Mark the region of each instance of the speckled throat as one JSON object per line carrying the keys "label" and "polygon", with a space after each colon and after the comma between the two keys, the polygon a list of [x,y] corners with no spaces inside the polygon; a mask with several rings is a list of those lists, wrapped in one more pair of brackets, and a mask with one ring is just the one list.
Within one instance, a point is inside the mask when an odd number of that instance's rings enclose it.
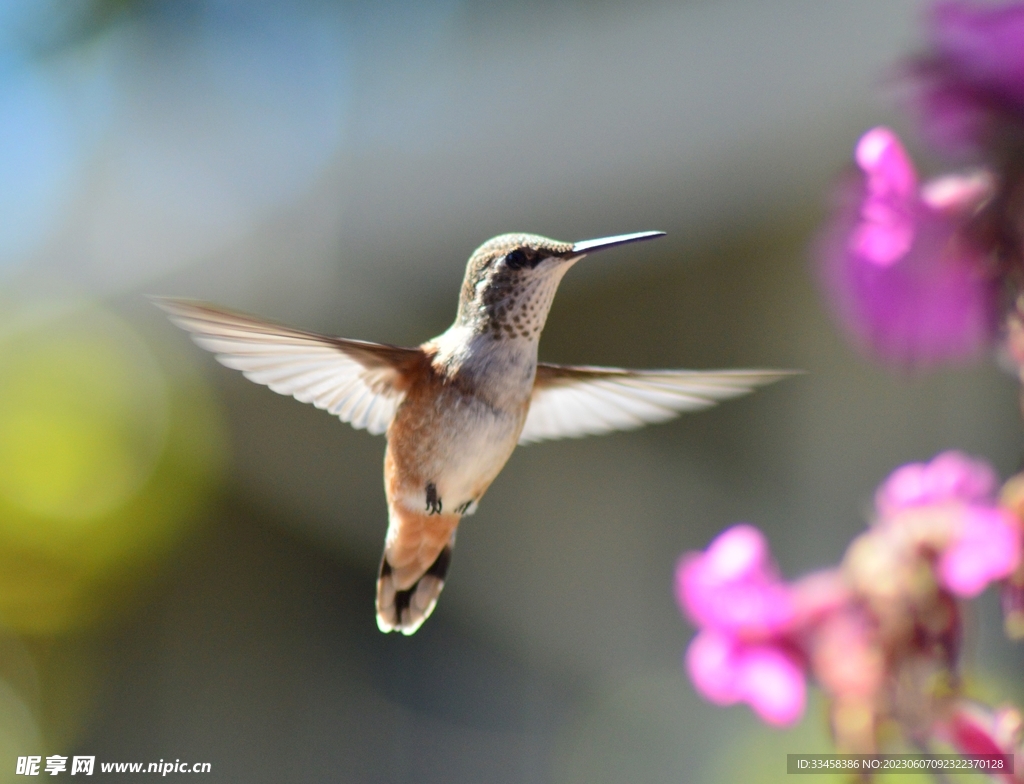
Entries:
{"label": "speckled throat", "polygon": [[[581,255],[573,252],[573,244],[530,234],[507,234],[494,238],[478,248],[470,258],[460,295],[459,310],[456,324],[471,327],[476,333],[489,334],[496,340],[515,338],[537,340],[544,325],[560,280],[571,265],[564,262]],[[497,263],[504,258],[505,264]]]}

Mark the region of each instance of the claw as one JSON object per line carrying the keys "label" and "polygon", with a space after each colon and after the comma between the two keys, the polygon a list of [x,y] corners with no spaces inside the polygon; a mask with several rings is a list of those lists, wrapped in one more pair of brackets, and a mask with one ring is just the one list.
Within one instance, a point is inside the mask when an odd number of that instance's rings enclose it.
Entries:
{"label": "claw", "polygon": [[442,500],[438,497],[435,483],[428,483],[426,486],[426,510],[428,514],[440,514],[442,511]]}

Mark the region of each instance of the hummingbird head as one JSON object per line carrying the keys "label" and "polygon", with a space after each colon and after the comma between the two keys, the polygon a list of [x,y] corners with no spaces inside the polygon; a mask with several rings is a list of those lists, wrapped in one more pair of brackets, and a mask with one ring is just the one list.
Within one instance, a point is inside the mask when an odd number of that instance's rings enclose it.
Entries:
{"label": "hummingbird head", "polygon": [[479,247],[469,258],[460,297],[457,324],[471,327],[477,331],[490,333],[495,339],[515,339],[538,340],[559,283],[570,267],[590,252],[630,242],[661,236],[664,232],[644,232],[573,243],[563,242],[532,234],[505,234],[491,239]]}

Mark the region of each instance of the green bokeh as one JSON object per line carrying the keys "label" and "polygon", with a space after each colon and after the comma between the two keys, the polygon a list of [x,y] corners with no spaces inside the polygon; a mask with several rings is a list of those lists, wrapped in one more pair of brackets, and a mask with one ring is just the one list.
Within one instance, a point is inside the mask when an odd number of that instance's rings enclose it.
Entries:
{"label": "green bokeh", "polygon": [[114,316],[97,308],[83,307],[0,330],[0,623],[14,631],[39,634],[57,633],[89,624],[130,594],[130,578],[147,571],[190,526],[218,480],[225,459],[223,425],[210,393],[185,364],[164,368],[132,329]]}

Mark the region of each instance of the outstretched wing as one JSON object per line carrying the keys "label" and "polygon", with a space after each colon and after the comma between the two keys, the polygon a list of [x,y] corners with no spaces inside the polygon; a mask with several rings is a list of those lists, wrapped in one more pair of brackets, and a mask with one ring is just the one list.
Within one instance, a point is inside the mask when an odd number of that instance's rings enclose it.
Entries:
{"label": "outstretched wing", "polygon": [[376,434],[385,432],[405,394],[405,372],[418,364],[423,356],[420,350],[326,336],[285,327],[202,303],[170,298],[154,298],[155,304],[165,311],[176,325],[191,333],[193,340],[201,347],[214,353],[218,361],[227,367],[239,370],[250,380],[267,386],[274,391],[326,410],[357,428]]}
{"label": "outstretched wing", "polygon": [[632,429],[673,418],[680,412],[706,408],[721,400],[743,395],[758,387],[778,380],[793,373],[788,371],[756,370],[693,371],[677,370],[640,370],[579,366],[567,366],[539,363],[529,411],[519,442],[524,443]]}

